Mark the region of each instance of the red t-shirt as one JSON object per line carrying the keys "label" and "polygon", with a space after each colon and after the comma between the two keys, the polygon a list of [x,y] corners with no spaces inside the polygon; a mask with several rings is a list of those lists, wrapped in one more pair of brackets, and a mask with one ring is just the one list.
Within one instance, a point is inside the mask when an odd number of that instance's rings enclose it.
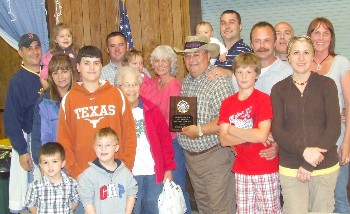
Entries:
{"label": "red t-shirt", "polygon": [[[238,99],[238,93],[234,94],[223,101],[221,106],[218,124],[227,123],[238,128],[244,128],[246,129],[257,128],[260,122],[268,119],[272,119],[272,107],[269,95],[266,94],[258,90],[254,89],[253,93],[245,100],[242,101]],[[259,156],[259,152],[264,149],[268,148],[271,146],[266,147],[261,143],[255,143],[248,142],[234,146],[237,153],[236,159],[232,168],[232,171],[236,173],[250,175],[256,175],[274,173],[278,171],[278,156],[271,160],[267,160]]]}

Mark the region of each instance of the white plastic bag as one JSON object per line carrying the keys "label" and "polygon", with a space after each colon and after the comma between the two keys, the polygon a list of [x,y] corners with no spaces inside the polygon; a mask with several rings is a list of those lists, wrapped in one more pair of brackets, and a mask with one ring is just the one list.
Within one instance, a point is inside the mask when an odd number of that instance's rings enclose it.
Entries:
{"label": "white plastic bag", "polygon": [[158,199],[158,204],[159,214],[184,214],[187,210],[185,202],[183,193],[180,186],[175,184],[172,180],[171,183],[167,178],[164,184],[163,190]]}

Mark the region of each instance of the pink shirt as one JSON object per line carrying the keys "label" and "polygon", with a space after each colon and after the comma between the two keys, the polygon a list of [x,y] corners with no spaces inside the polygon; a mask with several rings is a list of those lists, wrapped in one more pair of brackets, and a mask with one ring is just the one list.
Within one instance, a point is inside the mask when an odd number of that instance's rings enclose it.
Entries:
{"label": "pink shirt", "polygon": [[[154,77],[149,80],[152,90],[153,91],[147,94],[144,94],[144,97],[148,99],[158,106],[158,107],[162,113],[166,120],[167,124],[169,124],[169,116],[170,100],[170,96],[180,96],[181,90],[181,84],[182,86],[181,80],[180,80],[176,78],[173,79],[165,85],[165,87],[161,90],[158,89],[158,82],[160,78],[158,76]],[[173,139],[176,138],[176,133],[171,133]]]}

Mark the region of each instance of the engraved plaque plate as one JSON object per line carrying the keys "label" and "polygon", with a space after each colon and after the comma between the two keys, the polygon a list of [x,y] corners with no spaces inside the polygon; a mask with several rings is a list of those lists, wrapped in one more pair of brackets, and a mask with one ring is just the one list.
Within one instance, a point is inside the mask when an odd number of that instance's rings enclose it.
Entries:
{"label": "engraved plaque plate", "polygon": [[169,123],[169,127],[171,132],[181,132],[182,127],[188,126],[191,125],[196,125],[197,123],[197,98],[195,97],[187,97],[175,96],[171,96],[170,99],[170,106]]}

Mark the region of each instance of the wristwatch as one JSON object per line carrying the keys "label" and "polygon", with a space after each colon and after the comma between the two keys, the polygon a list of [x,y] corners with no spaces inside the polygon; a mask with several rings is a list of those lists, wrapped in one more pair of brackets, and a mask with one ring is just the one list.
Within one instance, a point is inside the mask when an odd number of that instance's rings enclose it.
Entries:
{"label": "wristwatch", "polygon": [[198,127],[198,133],[199,137],[203,136],[202,128],[201,125],[196,126]]}

